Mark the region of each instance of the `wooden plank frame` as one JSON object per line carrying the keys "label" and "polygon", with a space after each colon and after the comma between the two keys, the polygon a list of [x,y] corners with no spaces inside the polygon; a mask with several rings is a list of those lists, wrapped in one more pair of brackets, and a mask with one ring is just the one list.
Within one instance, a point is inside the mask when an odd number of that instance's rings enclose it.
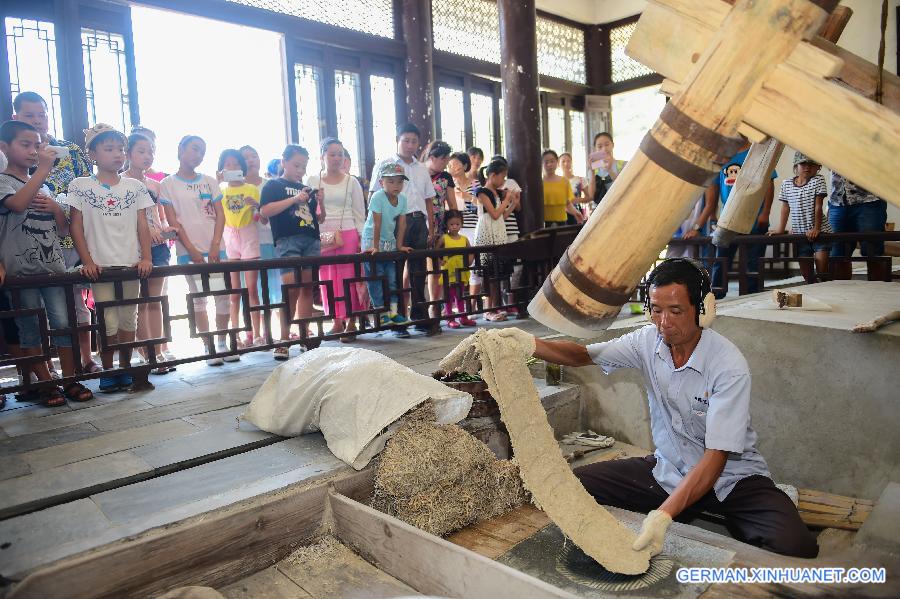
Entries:
{"label": "wooden plank frame", "polygon": [[6,595],[8,599],[62,597],[69,599],[135,596],[155,596],[177,587],[192,584],[219,587],[229,584],[274,564],[290,554],[296,547],[312,540],[320,534],[328,503],[329,482],[339,492],[358,499],[371,496],[373,469],[369,469],[319,481],[307,481],[227,507],[193,517],[176,524],[153,529],[134,537],[66,558],[31,572]]}
{"label": "wooden plank frame", "polygon": [[303,483],[227,507],[67,558],[34,571],[9,591],[8,599],[55,597],[80,598],[136,596],[155,596],[176,587],[190,585],[222,587],[252,575],[286,558],[296,547],[308,543],[324,532],[330,532],[380,569],[420,592],[457,597],[490,597],[498,599],[527,597],[537,599],[568,598],[572,595],[528,575],[418,529],[356,501],[372,494],[372,468],[334,480]]}
{"label": "wooden plank frame", "polygon": [[369,561],[377,564],[384,571],[422,593],[450,597],[490,597],[494,599],[521,599],[568,598],[572,595],[542,581],[421,530],[339,494],[331,493],[328,498],[332,519],[332,532],[340,540],[353,548]]}

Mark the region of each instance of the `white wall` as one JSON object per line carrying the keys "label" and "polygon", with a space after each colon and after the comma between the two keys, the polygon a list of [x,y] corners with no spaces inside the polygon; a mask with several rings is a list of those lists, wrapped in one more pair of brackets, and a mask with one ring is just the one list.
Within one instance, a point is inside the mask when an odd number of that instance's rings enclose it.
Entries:
{"label": "white wall", "polygon": [[643,11],[646,4],[646,0],[595,0],[593,3],[595,8],[594,17],[596,23],[607,23],[638,14]]}
{"label": "white wall", "polygon": [[536,0],[536,8],[540,10],[586,24],[596,24],[596,6],[599,0],[565,0],[563,3],[558,0]]}

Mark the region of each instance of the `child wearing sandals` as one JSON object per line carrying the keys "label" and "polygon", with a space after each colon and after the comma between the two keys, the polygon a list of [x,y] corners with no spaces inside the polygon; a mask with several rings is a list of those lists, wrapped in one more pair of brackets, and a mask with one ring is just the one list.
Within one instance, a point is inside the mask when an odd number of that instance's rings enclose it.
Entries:
{"label": "child wearing sandals", "polygon": [[[151,238],[151,259],[153,267],[169,265],[171,254],[166,235],[174,232],[166,223],[163,207],[159,202],[160,194],[160,183],[149,176],[155,153],[155,141],[143,133],[132,133],[128,138],[126,151],[129,167],[122,175],[144,183],[154,203],[153,207],[145,209]],[[138,309],[138,339],[154,339],[163,337],[162,307],[160,303],[142,303]],[[155,277],[148,280],[149,296],[157,297],[165,294],[166,282],[165,277]],[[157,363],[176,359],[168,350],[167,343],[162,343],[153,348]],[[151,370],[152,374],[165,374],[176,368],[161,366]],[[137,350],[146,358],[146,349],[142,347]]]}
{"label": "child wearing sandals", "polygon": [[[441,268],[447,270],[447,280],[449,284],[449,294],[444,306],[444,314],[451,317],[455,310],[461,313],[465,312],[465,305],[462,296],[469,282],[470,274],[466,267],[471,261],[471,257],[463,254],[455,254],[441,258]],[[445,232],[436,242],[435,249],[466,248],[470,247],[468,239],[459,233],[463,225],[463,215],[461,211],[454,209],[445,211],[443,222]],[[476,322],[463,314],[458,321],[454,318],[450,318],[447,323],[448,327],[455,329],[464,326],[476,326]]]}
{"label": "child wearing sandals", "polygon": [[[261,253],[259,233],[257,225],[260,195],[260,191],[256,185],[246,181],[248,166],[246,160],[241,152],[235,149],[226,149],[220,155],[218,165],[217,177],[220,182],[225,219],[224,237],[226,257],[230,261],[259,260]],[[250,307],[259,306],[258,271],[231,272],[232,289],[242,288],[242,275],[245,280]],[[260,342],[260,311],[250,311],[251,329],[249,337],[243,343],[245,347],[250,347]],[[233,327],[241,327],[241,298],[237,295],[231,295],[231,322]]]}
{"label": "child wearing sandals", "polygon": [[[150,232],[145,209],[155,206],[146,187],[142,182],[119,175],[126,158],[125,149],[127,142],[125,135],[108,125],[100,123],[85,131],[85,141],[90,157],[98,167],[96,175],[75,179],[70,185],[66,201],[71,208],[71,233],[82,264],[82,273],[93,282],[92,291],[97,302],[136,299],[139,295],[138,280],[122,280],[122,297],[117,299],[114,282],[97,282],[103,270],[136,267],[140,277],[146,278],[152,270]],[[134,342],[137,325],[137,304],[106,306],[104,313],[106,345]],[[126,373],[101,377],[99,387],[102,392],[129,390],[133,383],[132,376]],[[114,351],[101,345],[101,357],[104,371],[113,369]],[[119,348],[119,367],[130,368],[132,348]]]}
{"label": "child wearing sandals", "polygon": [[[6,276],[24,276],[62,273],[66,271],[60,244],[60,236],[66,234],[68,226],[64,213],[44,183],[56,160],[56,155],[33,126],[20,121],[7,121],[0,126],[0,150],[7,156],[8,164],[0,179],[0,255],[2,259],[4,276],[0,278],[1,285]],[[40,287],[19,290],[19,305],[13,305],[13,293],[5,292],[14,309],[45,308],[51,330],[68,328],[67,293],[64,287]],[[57,386],[51,383],[37,391],[26,394],[26,398],[50,407],[64,405],[66,397],[75,401],[86,401],[93,398],[93,393],[78,382],[65,385],[65,398]],[[14,321],[18,331],[20,356],[41,355],[42,348],[38,316],[15,317]],[[58,350],[63,376],[74,376],[74,361],[71,336],[54,334],[53,341]],[[37,360],[23,369],[23,380],[28,380],[32,371],[40,381],[52,381],[46,362]],[[28,172],[36,166],[33,176]]]}
{"label": "child wearing sandals", "polygon": [[[238,149],[247,163],[247,174],[245,178],[245,182],[256,186],[261,198],[263,188],[268,179],[260,175],[261,162],[260,157],[256,149],[249,145],[245,145]],[[278,304],[282,303],[281,276],[281,270],[277,269],[267,269],[267,278],[268,296],[264,296],[262,284],[262,271],[259,272],[257,287],[257,294],[267,304]],[[274,239],[270,223],[261,214],[257,213],[256,225],[260,246],[260,258],[266,260],[275,258]],[[281,309],[273,309],[271,317],[271,323],[281,322]],[[261,330],[256,342],[263,343],[265,335],[263,331],[265,327],[264,318],[260,324]],[[269,333],[274,340],[274,333]]]}

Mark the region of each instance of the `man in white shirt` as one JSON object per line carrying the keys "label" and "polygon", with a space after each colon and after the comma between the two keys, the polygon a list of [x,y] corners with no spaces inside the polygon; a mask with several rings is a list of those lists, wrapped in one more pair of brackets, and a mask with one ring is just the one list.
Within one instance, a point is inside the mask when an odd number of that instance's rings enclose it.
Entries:
{"label": "man in white shirt", "polygon": [[620,368],[637,368],[643,373],[649,399],[652,437],[656,448],[654,455],[595,463],[576,469],[575,474],[599,503],[648,513],[633,549],[649,548],[654,555],[661,551],[664,535],[672,519],[689,520],[703,511],[722,515],[729,530],[740,540],[780,554],[809,558],[816,557],[819,548],[789,497],[774,485],[765,461],[756,448],[757,435],[750,424],[750,399],[751,379],[748,364],[736,346],[717,332],[699,325],[704,301],[711,287],[708,272],[696,261],[678,257],[659,264],[649,276],[648,307],[652,324],[610,341],[584,346],[573,342],[534,340],[534,356],[552,363],[574,366],[598,365],[607,373]]}
{"label": "man in white shirt", "polygon": [[[436,194],[428,168],[414,156],[420,145],[420,131],[414,124],[408,123],[398,128],[397,135],[397,152],[394,156],[381,160],[376,164],[371,179],[370,195],[381,189],[380,174],[383,167],[390,163],[396,163],[401,165],[408,180],[404,182],[402,192],[407,198],[405,245],[415,250],[427,250],[429,236],[439,233],[428,230],[434,221],[432,199]],[[421,258],[410,258],[407,262],[403,285],[412,289],[410,320],[418,320],[428,318],[428,312],[423,303],[425,299],[426,269],[425,260]],[[403,327],[395,329],[394,334],[399,337],[409,337],[409,332]],[[427,325],[416,325],[416,329],[430,334],[433,330]]]}

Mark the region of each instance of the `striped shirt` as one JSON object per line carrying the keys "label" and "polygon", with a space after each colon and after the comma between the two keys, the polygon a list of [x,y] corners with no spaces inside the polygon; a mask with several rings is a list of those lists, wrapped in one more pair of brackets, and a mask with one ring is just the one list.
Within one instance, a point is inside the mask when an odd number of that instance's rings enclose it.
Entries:
{"label": "striped shirt", "polygon": [[[821,174],[816,174],[802,186],[797,186],[794,179],[787,179],[782,182],[779,199],[790,207],[791,227],[791,232],[795,234],[803,234],[815,228],[815,215],[816,197],[823,198],[827,195],[825,181]],[[823,213],[819,229],[820,232],[828,233],[832,232],[829,222]]]}
{"label": "striped shirt", "polygon": [[[465,200],[465,207],[463,211],[463,224],[460,233],[468,239],[471,245],[475,245],[475,234],[478,222],[478,217],[477,204]],[[475,181],[464,191],[474,197],[477,193],[478,187],[477,181]]]}

